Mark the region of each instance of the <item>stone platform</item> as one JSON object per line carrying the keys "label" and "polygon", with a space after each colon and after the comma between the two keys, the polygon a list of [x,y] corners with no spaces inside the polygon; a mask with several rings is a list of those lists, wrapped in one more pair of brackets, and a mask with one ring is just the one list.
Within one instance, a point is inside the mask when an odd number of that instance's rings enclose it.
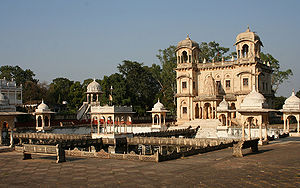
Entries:
{"label": "stone platform", "polygon": [[67,157],[67,162],[58,164],[53,160],[46,160],[43,156],[35,158],[31,160],[23,161],[21,153],[13,152],[0,153],[0,187],[175,187],[281,187],[300,187],[300,162],[299,158],[300,152],[300,138],[293,138],[290,137],[272,141],[269,145],[261,146],[258,154],[249,154],[241,158],[236,158],[232,157],[232,148],[192,156],[181,159],[157,163],[150,163],[144,162],[109,159],[87,158],[79,158]]}

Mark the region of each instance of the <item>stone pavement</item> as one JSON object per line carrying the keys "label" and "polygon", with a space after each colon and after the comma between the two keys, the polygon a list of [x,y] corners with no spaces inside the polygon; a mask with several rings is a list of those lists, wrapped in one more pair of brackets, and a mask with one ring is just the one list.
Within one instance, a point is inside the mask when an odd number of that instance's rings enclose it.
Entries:
{"label": "stone pavement", "polygon": [[88,158],[75,158],[67,157],[67,162],[58,164],[55,163],[55,157],[48,157],[33,155],[33,159],[22,161],[22,153],[11,152],[0,153],[0,187],[300,187],[300,138],[290,138],[290,137],[274,141],[268,145],[259,147],[261,153],[255,154],[249,154],[242,158],[236,158],[232,157],[232,148],[192,156],[181,159],[157,163],[149,162]]}

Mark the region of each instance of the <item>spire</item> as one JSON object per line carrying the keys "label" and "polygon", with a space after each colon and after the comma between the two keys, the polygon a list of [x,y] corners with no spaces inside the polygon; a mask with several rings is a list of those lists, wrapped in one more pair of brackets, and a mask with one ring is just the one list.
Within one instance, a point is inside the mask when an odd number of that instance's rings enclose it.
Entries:
{"label": "spire", "polygon": [[189,34],[187,34],[187,38],[185,39],[190,39]]}
{"label": "spire", "polygon": [[248,24],[246,32],[250,32],[250,29]]}
{"label": "spire", "polygon": [[292,92],[292,96],[295,96],[295,89],[293,88]]}
{"label": "spire", "polygon": [[204,57],[203,63],[205,64],[206,63],[206,59]]}
{"label": "spire", "polygon": [[158,103],[160,103],[159,97],[158,99]]}

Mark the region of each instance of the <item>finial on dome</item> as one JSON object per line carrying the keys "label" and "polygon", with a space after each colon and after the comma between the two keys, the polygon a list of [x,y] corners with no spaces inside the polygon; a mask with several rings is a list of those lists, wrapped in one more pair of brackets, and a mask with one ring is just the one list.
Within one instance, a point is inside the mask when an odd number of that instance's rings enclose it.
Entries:
{"label": "finial on dome", "polygon": [[43,97],[42,99],[42,103],[44,103]]}
{"label": "finial on dome", "polygon": [[227,101],[225,99],[225,95],[223,95],[223,101]]}
{"label": "finial on dome", "polygon": [[93,80],[94,81],[96,81],[95,77]]}
{"label": "finial on dome", "polygon": [[292,92],[292,96],[295,96],[295,89],[293,88]]}
{"label": "finial on dome", "polygon": [[252,87],[252,91],[256,91],[255,83]]}
{"label": "finial on dome", "polygon": [[247,24],[247,28],[246,32],[250,32],[249,24],[248,26]]}
{"label": "finial on dome", "polygon": [[203,62],[205,65],[206,61],[206,58],[204,58]]}
{"label": "finial on dome", "polygon": [[158,103],[160,103],[159,97],[158,99]]}
{"label": "finial on dome", "polygon": [[187,38],[185,39],[190,39],[189,34],[187,34]]}

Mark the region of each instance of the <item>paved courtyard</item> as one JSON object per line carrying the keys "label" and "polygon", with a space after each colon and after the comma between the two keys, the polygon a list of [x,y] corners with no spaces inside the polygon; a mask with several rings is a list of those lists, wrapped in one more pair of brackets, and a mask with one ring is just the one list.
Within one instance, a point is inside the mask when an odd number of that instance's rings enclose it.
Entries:
{"label": "paved courtyard", "polygon": [[11,152],[0,153],[0,187],[280,187],[300,187],[300,138],[286,138],[277,140],[268,145],[259,147],[261,153],[255,154],[249,154],[242,158],[235,158],[231,156],[232,152],[230,148],[175,160],[157,163],[107,159],[85,158],[73,158],[67,157],[67,162],[58,164],[55,163],[55,158],[33,155],[33,159],[22,161],[22,153]]}

